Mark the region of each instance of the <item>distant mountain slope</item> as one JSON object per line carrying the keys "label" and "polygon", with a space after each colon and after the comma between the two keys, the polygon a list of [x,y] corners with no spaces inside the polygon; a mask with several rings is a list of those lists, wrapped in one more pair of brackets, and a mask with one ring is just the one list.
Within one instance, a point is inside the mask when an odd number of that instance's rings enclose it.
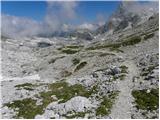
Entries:
{"label": "distant mountain slope", "polygon": [[139,4],[141,3],[130,1],[124,1],[126,2],[121,2],[119,6],[115,12],[112,15],[106,23],[106,24],[102,26],[97,29],[96,34],[100,34],[104,33],[108,31],[112,31],[112,32],[124,29],[131,28],[135,26],[143,23],[149,19],[152,16],[158,13],[158,9],[156,5],[157,2],[143,3]]}

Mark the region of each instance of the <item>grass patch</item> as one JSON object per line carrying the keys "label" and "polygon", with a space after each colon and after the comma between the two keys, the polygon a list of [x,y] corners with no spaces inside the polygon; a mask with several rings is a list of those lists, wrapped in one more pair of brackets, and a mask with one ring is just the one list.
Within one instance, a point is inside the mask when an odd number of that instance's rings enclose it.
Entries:
{"label": "grass patch", "polygon": [[101,116],[109,115],[111,111],[112,105],[114,104],[116,97],[116,95],[117,97],[119,92],[117,90],[116,92],[112,92],[107,96],[103,97],[103,99],[101,103],[100,102],[100,106],[96,109],[96,116],[102,115]]}
{"label": "grass patch", "polygon": [[69,54],[74,54],[78,52],[79,52],[79,50],[71,49],[64,49],[60,50],[64,53]]}
{"label": "grass patch", "polygon": [[72,58],[72,62],[75,66],[76,65],[80,63],[80,59],[74,58],[73,60]]}
{"label": "grass patch", "polygon": [[109,56],[108,55],[114,56],[116,54],[110,53],[102,53],[98,55],[100,56],[99,57]]}
{"label": "grass patch", "polygon": [[124,80],[126,76],[125,74],[122,74],[119,76],[120,80]]}
{"label": "grass patch", "polygon": [[50,99],[51,96],[54,95],[60,100],[62,100],[58,102],[61,103],[62,103],[67,101],[73,97],[76,96],[80,96],[89,97],[90,93],[89,91],[85,89],[82,85],[78,84],[77,84],[70,86],[69,87],[68,83],[64,82],[59,82],[51,84],[49,86],[50,91],[46,92],[42,92],[41,94],[43,97],[43,99],[46,99],[45,97],[47,97],[47,101],[49,99]]}
{"label": "grass patch", "polygon": [[114,49],[112,50],[120,48],[122,46],[128,46],[138,44],[140,41],[141,43],[141,37],[139,36],[134,36],[134,37],[126,39],[120,42],[108,44],[102,45],[92,46],[85,49],[87,50],[91,50],[100,49],[107,48],[111,48],[111,50]]}
{"label": "grass patch", "polygon": [[[13,109],[17,112],[16,116],[13,117],[16,118],[22,118],[20,117],[28,119],[33,119],[37,114],[41,114],[43,113],[43,109],[42,106],[37,106],[36,104],[36,100],[34,100],[30,98],[25,98],[27,99],[13,101],[13,103],[8,103],[4,105],[6,106]],[[15,109],[18,108],[18,110]]]}
{"label": "grass patch", "polygon": [[78,45],[80,46],[76,45],[67,45],[69,46],[65,46],[62,48],[63,47],[57,49],[59,50],[63,53],[70,54],[74,54],[80,51],[80,49],[84,47],[83,45]]}
{"label": "grass patch", "polygon": [[81,45],[77,46],[79,45],[69,45],[65,47],[67,48],[76,49],[83,48],[85,46]]}
{"label": "grass patch", "polygon": [[67,77],[73,74],[71,73],[73,72],[70,72],[66,70],[65,70],[61,72],[61,76],[63,77]]}
{"label": "grass patch", "polygon": [[124,46],[135,45],[136,44],[140,42],[141,42],[141,37],[137,36],[130,38],[126,40],[121,43],[123,47]]}
{"label": "grass patch", "polygon": [[121,73],[128,73],[127,70],[129,68],[124,65],[122,65],[121,67],[120,65]]}
{"label": "grass patch", "polygon": [[150,72],[151,74],[152,70],[157,66],[151,65],[153,66],[150,66],[146,69],[143,71],[142,71],[140,75],[143,76],[147,76]]}
{"label": "grass patch", "polygon": [[151,34],[148,34],[144,36],[144,40],[146,40],[150,38],[154,37],[154,33],[149,33]]}
{"label": "grass patch", "polygon": [[25,84],[21,84],[14,86],[18,89],[16,90],[19,90],[23,89],[31,91],[35,89],[32,88],[38,85],[34,85],[30,83],[23,83]]}
{"label": "grass patch", "polygon": [[147,110],[154,111],[152,110],[157,110],[159,107],[159,89],[151,89],[150,93],[147,93],[147,90],[136,90],[132,91],[132,94],[135,99],[136,105],[136,106],[138,109]]}
{"label": "grass patch", "polygon": [[[70,85],[64,81],[60,81],[62,82],[51,83],[53,84],[48,84],[49,91],[45,92],[40,92],[39,95],[35,95],[35,97],[39,97],[37,98],[42,99],[42,105],[36,105],[36,100],[30,99],[32,98],[28,98],[21,100],[16,100],[12,102],[14,103],[8,103],[4,105],[7,106],[10,108],[14,109],[17,113],[15,117],[16,118],[21,118],[32,119],[38,114],[43,114],[44,112],[44,108],[46,108],[51,102],[59,100],[59,103],[63,103],[71,99],[72,97],[79,96],[89,97],[92,93],[93,92],[86,89],[81,85],[80,84]],[[54,99],[52,96],[54,95],[57,99]],[[26,85],[30,85],[32,84],[28,84]],[[18,110],[15,109],[18,108]],[[20,85],[23,86],[25,85]],[[79,117],[79,114],[78,115]]]}
{"label": "grass patch", "polygon": [[84,62],[79,63],[76,67],[74,71],[76,72],[77,71],[81,69],[87,65],[87,62],[84,61]]}

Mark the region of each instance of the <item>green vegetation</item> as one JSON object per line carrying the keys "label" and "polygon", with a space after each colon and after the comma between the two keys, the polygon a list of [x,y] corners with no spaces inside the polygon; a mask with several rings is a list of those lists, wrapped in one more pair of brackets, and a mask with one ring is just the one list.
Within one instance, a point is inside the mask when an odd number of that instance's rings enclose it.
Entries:
{"label": "green vegetation", "polygon": [[145,90],[136,90],[132,91],[132,94],[135,99],[136,105],[137,108],[140,109],[154,111],[152,110],[157,110],[159,107],[159,89],[151,89],[151,90],[148,94],[146,88]]}
{"label": "green vegetation", "polygon": [[85,46],[81,45],[77,46],[79,45],[69,45],[65,47],[67,48],[76,49],[83,48]]}
{"label": "green vegetation", "polygon": [[87,62],[84,61],[84,62],[79,63],[76,67],[74,71],[76,72],[77,71],[81,69],[87,65]]}
{"label": "green vegetation", "polygon": [[119,52],[123,53],[125,51],[118,49],[120,48],[110,48],[110,51],[116,51],[118,54]]}
{"label": "green vegetation", "polygon": [[136,44],[140,42],[141,42],[141,37],[137,36],[130,38],[126,40],[121,43],[123,47],[124,46],[135,45]]}
{"label": "green vegetation", "polygon": [[122,74],[119,76],[120,80],[124,80],[126,76],[125,74]]}
{"label": "green vegetation", "polygon": [[146,40],[150,38],[154,37],[154,33],[149,33],[151,34],[147,34],[144,36],[144,40]]}
{"label": "green vegetation", "polygon": [[79,50],[71,49],[67,48],[69,49],[62,49],[62,52],[68,54],[74,54],[78,52],[79,52]]}
{"label": "green vegetation", "polygon": [[73,72],[70,72],[66,70],[65,70],[61,72],[61,76],[63,77],[67,77],[73,74],[71,73]]}
{"label": "green vegetation", "polygon": [[121,47],[122,46],[127,46],[134,45],[140,42],[141,42],[141,37],[137,36],[135,36],[131,38],[127,38],[127,39],[120,42],[108,44],[101,45],[93,46],[86,48],[86,50],[91,50],[100,49],[107,48],[111,48],[111,50],[117,49]]}
{"label": "green vegetation", "polygon": [[100,56],[99,57],[109,56],[108,55],[114,56],[116,54],[110,53],[102,53],[98,55]]}
{"label": "green vegetation", "polygon": [[157,66],[153,65],[151,66],[150,66],[146,69],[143,71],[142,71],[140,75],[143,76],[147,76],[150,72],[151,74],[152,70]]}
{"label": "green vegetation", "polygon": [[30,83],[23,83],[25,84],[21,84],[14,86],[18,89],[17,90],[23,89],[31,91],[35,89],[32,88],[38,85],[34,85]]}
{"label": "green vegetation", "polygon": [[48,61],[49,64],[53,64],[56,60],[66,57],[65,56],[61,56],[59,57],[53,58]]}
{"label": "green vegetation", "polygon": [[109,115],[111,111],[112,105],[114,104],[116,97],[117,97],[119,92],[117,91],[113,92],[112,92],[107,96],[103,97],[103,99],[101,103],[100,102],[100,106],[96,109],[96,114],[97,116],[100,115],[102,116]]}
{"label": "green vegetation", "polygon": [[79,84],[74,84],[76,85],[69,86],[68,83],[64,82],[56,82],[58,83],[54,83],[49,85],[49,90],[51,91],[45,92],[40,93],[42,98],[44,99],[42,100],[47,100],[47,101],[53,98],[50,96],[54,95],[60,100],[59,103],[62,103],[67,101],[73,97],[75,96],[79,96],[77,95],[82,96],[89,97],[90,94],[88,90],[86,90],[83,86]]}
{"label": "green vegetation", "polygon": [[[44,110],[44,108],[46,108],[48,104],[54,101],[60,100],[59,101],[59,103],[63,103],[71,99],[72,97],[79,96],[89,97],[92,94],[93,90],[90,91],[86,89],[82,85],[78,84],[72,85],[71,86],[67,83],[64,81],[60,81],[62,82],[51,83],[53,84],[48,84],[49,91],[41,92],[40,93],[35,95],[35,97],[39,97],[37,98],[42,99],[42,104],[40,105],[36,105],[36,100],[30,99],[32,98],[28,98],[21,100],[16,100],[11,103],[4,104],[10,108],[14,109],[17,113],[15,117],[16,118],[21,118],[32,119],[38,114],[43,114]],[[18,85],[21,86],[19,87],[28,85],[30,86],[32,84],[27,84],[25,85]],[[76,116],[82,115],[81,114],[81,113],[76,114]],[[53,98],[54,95],[57,98]],[[16,109],[17,108],[19,109]]]}
{"label": "green vegetation", "polygon": [[69,46],[65,46],[57,49],[59,50],[63,53],[70,54],[74,54],[80,51],[80,49],[84,47],[85,46],[79,45],[80,46],[76,45],[67,45]]}
{"label": "green vegetation", "polygon": [[123,65],[119,67],[121,68],[121,73],[128,73],[127,70],[129,68],[124,65]]}
{"label": "green vegetation", "polygon": [[[18,118],[17,119],[22,117],[28,119],[32,119],[38,114],[42,114],[43,109],[42,106],[37,106],[36,104],[36,100],[34,100],[30,98],[28,98],[21,100],[16,100],[12,102],[14,103],[8,103],[4,105],[6,106],[13,109],[17,112],[16,116],[14,116],[14,118]],[[15,109],[18,108],[18,110]]]}
{"label": "green vegetation", "polygon": [[74,58],[72,61],[73,64],[75,65],[79,64],[80,60],[81,59]]}

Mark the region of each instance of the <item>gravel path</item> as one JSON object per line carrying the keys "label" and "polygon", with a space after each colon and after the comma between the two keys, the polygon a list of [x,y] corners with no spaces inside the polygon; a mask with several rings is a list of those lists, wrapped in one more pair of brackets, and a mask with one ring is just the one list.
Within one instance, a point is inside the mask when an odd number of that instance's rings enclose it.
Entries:
{"label": "gravel path", "polygon": [[118,86],[118,88],[120,91],[119,95],[116,102],[115,103],[112,110],[111,109],[111,113],[110,117],[114,119],[127,119],[131,118],[131,114],[132,106],[133,98],[131,94],[133,83],[132,85],[132,81],[133,77],[137,75],[138,71],[138,69],[135,64],[131,61],[125,61],[124,64],[125,65],[128,67],[128,71],[129,71],[127,76],[125,80],[121,81],[119,81]]}

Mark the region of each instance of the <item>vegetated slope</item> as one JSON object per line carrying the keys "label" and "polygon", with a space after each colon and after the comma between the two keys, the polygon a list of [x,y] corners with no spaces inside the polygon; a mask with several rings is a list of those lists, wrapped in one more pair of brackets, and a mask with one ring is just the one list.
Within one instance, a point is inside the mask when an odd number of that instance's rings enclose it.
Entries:
{"label": "vegetated slope", "polygon": [[[16,40],[6,38],[2,38],[2,69],[3,67],[2,76],[3,76],[1,84],[2,88],[2,118],[46,118],[50,119],[67,118],[133,118],[158,118],[158,113],[159,105],[158,101],[159,95],[158,91],[159,87],[158,85],[159,81],[158,72],[159,65],[158,61],[159,57],[158,48],[158,41],[159,37],[158,30],[158,16],[154,15],[152,18],[141,24],[127,30],[117,31],[110,35],[107,34],[107,32],[94,39],[91,41],[68,41],[62,38],[51,39],[37,38],[21,40],[16,39]],[[63,39],[60,42],[59,39]]]}

